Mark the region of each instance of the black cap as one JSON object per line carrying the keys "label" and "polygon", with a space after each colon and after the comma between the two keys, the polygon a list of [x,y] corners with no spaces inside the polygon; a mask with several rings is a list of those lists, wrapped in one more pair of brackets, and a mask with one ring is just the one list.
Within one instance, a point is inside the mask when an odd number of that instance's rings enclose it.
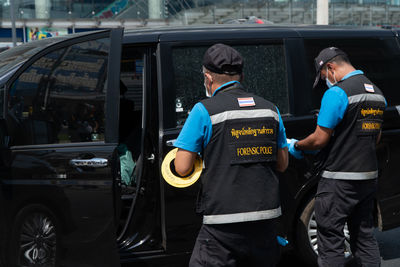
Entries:
{"label": "black cap", "polygon": [[313,88],[317,85],[320,78],[320,72],[323,66],[332,59],[336,57],[337,56],[341,55],[348,56],[343,51],[338,48],[334,47],[330,47],[322,50],[316,58],[314,63],[317,74],[313,86]]}
{"label": "black cap", "polygon": [[229,46],[220,43],[212,46],[205,52],[203,59],[203,66],[212,72],[220,74],[226,74],[233,75],[242,73],[243,65],[243,61],[242,57],[238,51]]}

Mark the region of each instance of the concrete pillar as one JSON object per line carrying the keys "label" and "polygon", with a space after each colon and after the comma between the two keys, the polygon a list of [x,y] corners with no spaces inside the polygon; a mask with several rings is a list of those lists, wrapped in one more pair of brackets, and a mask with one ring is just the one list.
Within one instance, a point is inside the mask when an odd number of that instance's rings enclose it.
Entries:
{"label": "concrete pillar", "polygon": [[314,24],[315,22],[315,6],[313,1],[311,4],[311,24]]}
{"label": "concrete pillar", "polygon": [[328,0],[317,0],[317,13],[316,17],[317,21],[316,21],[318,25],[328,25],[329,23],[329,5]]}
{"label": "concrete pillar", "polygon": [[15,6],[14,7],[15,3],[12,1],[11,0],[10,7],[10,16],[12,24],[12,39],[13,47],[17,46],[16,45],[16,29]]}
{"label": "concrete pillar", "polygon": [[46,19],[50,18],[50,14],[51,2],[50,0],[35,0],[35,14],[37,19]]}
{"label": "concrete pillar", "polygon": [[388,24],[389,22],[389,17],[388,2],[385,6],[385,24]]}
{"label": "concrete pillar", "polygon": [[149,19],[161,19],[162,17],[162,5],[163,1],[161,0],[148,0],[148,7],[149,15]]}

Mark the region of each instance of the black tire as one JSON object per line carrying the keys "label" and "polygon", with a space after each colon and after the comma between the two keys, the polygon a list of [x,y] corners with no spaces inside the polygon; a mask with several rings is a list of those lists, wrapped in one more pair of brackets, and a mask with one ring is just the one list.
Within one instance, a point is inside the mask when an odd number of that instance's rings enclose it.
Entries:
{"label": "black tire", "polygon": [[[315,198],[309,199],[300,215],[297,223],[296,230],[297,239],[296,246],[298,254],[305,262],[309,267],[317,266],[318,249],[317,240],[317,227],[314,210]],[[344,231],[346,239],[345,242],[345,256],[347,260],[350,260],[352,256],[349,243],[349,233],[346,223]]]}
{"label": "black tire", "polygon": [[[317,238],[315,218],[314,207],[315,198],[311,198],[306,204],[304,208],[299,217],[296,228],[296,246],[298,255],[304,260],[307,265],[305,266],[317,266]],[[315,230],[315,236],[313,231],[309,234],[310,230]]]}
{"label": "black tire", "polygon": [[57,267],[57,256],[59,252],[59,225],[55,215],[47,208],[44,205],[34,204],[25,207],[19,211],[15,218],[10,243],[10,247],[9,260],[10,266],[14,266],[23,267],[27,266],[31,267],[35,266],[48,267]]}

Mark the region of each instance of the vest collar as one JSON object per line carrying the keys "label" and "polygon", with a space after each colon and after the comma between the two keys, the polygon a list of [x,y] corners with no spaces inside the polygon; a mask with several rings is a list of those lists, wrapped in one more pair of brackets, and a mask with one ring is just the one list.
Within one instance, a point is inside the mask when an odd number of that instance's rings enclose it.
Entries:
{"label": "vest collar", "polygon": [[353,71],[345,75],[341,80],[342,81],[353,76],[357,75],[364,74],[363,71],[359,70],[354,70],[356,71]]}
{"label": "vest collar", "polygon": [[222,85],[215,90],[212,96],[214,96],[221,91],[222,91],[232,86],[235,87],[237,86],[235,85],[240,85],[240,82],[238,81],[231,81],[229,82],[228,82]]}

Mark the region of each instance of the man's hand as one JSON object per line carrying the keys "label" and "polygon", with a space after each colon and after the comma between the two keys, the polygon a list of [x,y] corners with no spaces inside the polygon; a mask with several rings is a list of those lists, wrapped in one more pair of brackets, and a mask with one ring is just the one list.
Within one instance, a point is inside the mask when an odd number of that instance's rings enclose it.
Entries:
{"label": "man's hand", "polygon": [[295,139],[288,139],[289,147],[289,153],[294,157],[298,159],[302,159],[304,157],[302,151],[295,148],[295,143],[299,140]]}

